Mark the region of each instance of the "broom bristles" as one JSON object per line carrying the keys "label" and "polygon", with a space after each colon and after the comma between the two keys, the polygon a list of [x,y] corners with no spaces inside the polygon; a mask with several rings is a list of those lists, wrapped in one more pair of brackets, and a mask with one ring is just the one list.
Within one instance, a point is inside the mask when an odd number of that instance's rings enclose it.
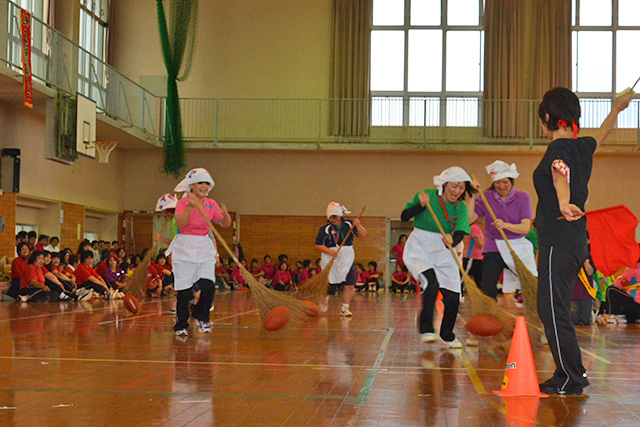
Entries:
{"label": "broom bristles", "polygon": [[146,297],[146,286],[148,270],[152,255],[152,250],[149,250],[139,265],[134,270],[127,284],[124,289],[124,293],[129,293],[133,295],[138,299]]}
{"label": "broom bristles", "polygon": [[261,320],[263,321],[268,313],[274,308],[279,306],[283,306],[288,308],[290,312],[290,317],[287,323],[287,329],[294,328],[301,326],[308,317],[300,301],[286,294],[268,288],[260,283],[242,264],[238,264],[242,274],[250,288],[251,294],[256,302]]}
{"label": "broom bristles", "polygon": [[538,283],[538,279],[525,265],[512,248],[510,249],[515,265],[522,291],[525,319],[526,323],[532,326],[529,330],[530,339],[532,344],[540,342],[540,336],[543,331],[542,326],[537,307]]}
{"label": "broom bristles", "polygon": [[324,299],[327,294],[329,283],[329,277],[330,271],[333,265],[333,258],[327,265],[320,273],[309,279],[302,285],[300,285],[300,289],[305,292],[310,294],[316,299],[318,303],[324,302]]}

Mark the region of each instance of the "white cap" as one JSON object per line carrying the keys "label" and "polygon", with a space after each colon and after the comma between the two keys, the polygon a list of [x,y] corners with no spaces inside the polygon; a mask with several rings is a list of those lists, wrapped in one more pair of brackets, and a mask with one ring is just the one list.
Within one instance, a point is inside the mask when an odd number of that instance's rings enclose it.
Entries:
{"label": "white cap", "polygon": [[189,171],[185,177],[174,189],[174,191],[179,192],[186,192],[190,191],[190,185],[200,182],[208,182],[210,185],[210,189],[209,191],[213,188],[215,184],[211,176],[207,170],[203,168],[196,168]]}
{"label": "white cap", "polygon": [[460,167],[456,166],[451,167],[446,169],[439,175],[434,177],[434,183],[438,189],[438,195],[442,195],[443,191],[443,187],[445,183],[450,182],[462,182],[464,181],[471,182],[471,177],[467,174],[465,170]]}
{"label": "white cap", "polygon": [[166,193],[158,199],[157,204],[156,202],[155,212],[161,212],[167,209],[175,209],[177,204],[177,200],[175,196],[169,193]]}
{"label": "white cap", "polygon": [[328,218],[333,215],[343,217],[344,214],[350,214],[351,212],[347,210],[347,208],[340,204],[335,202],[331,202],[327,207],[327,218]]}
{"label": "white cap", "polygon": [[505,178],[514,178],[514,179],[519,177],[515,163],[509,165],[505,162],[500,160],[496,160],[485,168],[487,172],[491,177],[493,182]]}

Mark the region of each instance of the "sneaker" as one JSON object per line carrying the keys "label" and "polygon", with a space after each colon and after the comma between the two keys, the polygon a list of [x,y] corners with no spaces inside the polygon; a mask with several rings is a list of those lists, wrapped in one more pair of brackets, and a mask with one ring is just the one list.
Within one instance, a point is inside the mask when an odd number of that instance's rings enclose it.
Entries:
{"label": "sneaker", "polygon": [[353,315],[351,311],[350,310],[343,307],[340,311],[340,316],[343,317],[352,317]]}
{"label": "sneaker", "polygon": [[477,339],[473,338],[467,338],[466,341],[466,345],[469,346],[477,346],[479,345],[479,341]]}
{"label": "sneaker", "polygon": [[583,387],[577,385],[566,387],[562,390],[556,386],[549,384],[544,383],[540,385],[540,391],[549,395],[561,395],[559,396],[568,395],[583,395]]}
{"label": "sneaker", "polygon": [[321,312],[327,312],[328,310],[329,300],[327,296],[324,301],[319,304],[319,308]]}
{"label": "sneaker", "polygon": [[454,349],[458,349],[462,348],[462,344],[461,343],[458,339],[454,339],[454,340],[449,342],[445,342],[448,346],[450,348]]}
{"label": "sneaker", "polygon": [[77,301],[81,302],[90,300],[92,298],[92,294],[91,292],[87,292],[85,288],[84,290],[86,291],[81,293],[76,291]]}
{"label": "sneaker", "polygon": [[173,314],[177,313],[176,312],[176,308],[175,307],[169,310],[169,312]]}
{"label": "sneaker", "polygon": [[59,300],[62,301],[67,301],[71,299],[68,295],[63,292],[61,292],[59,296]]}
{"label": "sneaker", "polygon": [[180,329],[182,330],[175,331],[175,336],[178,337],[188,337],[188,331],[185,329]]}
{"label": "sneaker", "polygon": [[212,328],[210,323],[205,321],[196,320],[196,324],[199,328],[200,332],[204,333],[208,333],[212,332]]}
{"label": "sneaker", "polygon": [[20,295],[19,294],[17,302],[18,301],[23,302],[27,302],[29,301],[29,297],[26,295]]}
{"label": "sneaker", "polygon": [[214,311],[214,304],[212,304],[209,311],[212,312]]}
{"label": "sneaker", "polygon": [[421,335],[421,341],[424,343],[430,343],[435,342],[436,338],[436,334],[434,333],[424,333],[422,334]]}

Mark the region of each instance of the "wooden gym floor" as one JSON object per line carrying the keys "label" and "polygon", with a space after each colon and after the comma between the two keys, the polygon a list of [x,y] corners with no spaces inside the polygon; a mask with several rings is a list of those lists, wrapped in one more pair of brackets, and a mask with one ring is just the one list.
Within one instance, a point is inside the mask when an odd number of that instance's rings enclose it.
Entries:
{"label": "wooden gym floor", "polygon": [[[579,327],[578,336],[592,385],[585,390],[589,397],[552,397],[530,401],[520,398],[506,402],[491,392],[500,388],[508,353],[485,342],[479,346],[450,351],[441,344],[422,344],[415,326],[419,297],[411,294],[355,294],[352,320],[338,317],[339,297],[333,297],[328,315],[310,321],[300,330],[291,334],[263,332],[254,304],[246,293],[220,292],[215,299],[212,334],[199,334],[192,321],[189,338],[183,342],[173,337],[172,299],[145,301],[138,316],[128,316],[121,301],[105,302],[26,304],[0,303],[0,426],[9,426],[401,426],[615,426],[640,425],[640,324]],[[533,350],[540,381],[550,376],[554,365],[547,347]],[[455,330],[462,342],[468,336],[460,320]],[[460,317],[468,317],[463,303]]]}

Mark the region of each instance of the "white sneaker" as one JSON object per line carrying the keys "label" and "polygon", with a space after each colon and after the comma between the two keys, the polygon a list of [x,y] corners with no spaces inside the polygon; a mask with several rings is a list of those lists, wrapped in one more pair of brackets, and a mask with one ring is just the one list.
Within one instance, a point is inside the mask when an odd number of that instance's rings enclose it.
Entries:
{"label": "white sneaker", "polygon": [[212,312],[214,311],[214,304],[212,304],[209,311]]}
{"label": "white sneaker", "polygon": [[212,332],[212,328],[209,322],[202,321],[198,320],[196,320],[196,324],[199,328],[200,332],[205,333],[210,333]]}
{"label": "white sneaker", "polygon": [[466,345],[469,346],[477,346],[479,345],[479,341],[477,339],[473,338],[467,338],[466,341]]}
{"label": "white sneaker", "polygon": [[421,335],[421,341],[424,343],[430,343],[435,342],[436,338],[436,334],[434,333],[424,333],[422,334]]}
{"label": "white sneaker", "polygon": [[92,293],[87,291],[88,290],[81,288],[86,292],[80,292],[79,293],[80,289],[76,292],[77,297],[77,301],[81,302],[86,301],[87,301],[93,297]]}
{"label": "white sneaker", "polygon": [[454,341],[446,342],[449,348],[455,349],[459,349],[463,347],[462,346],[461,342],[457,339],[452,340]]}
{"label": "white sneaker", "polygon": [[327,312],[328,310],[328,296],[323,303],[322,301],[319,305],[319,308],[321,312]]}
{"label": "white sneaker", "polygon": [[351,312],[347,309],[343,307],[342,307],[340,311],[340,316],[343,317],[351,317],[353,316],[352,312]]}
{"label": "white sneaker", "polygon": [[59,300],[62,301],[66,301],[70,300],[70,297],[63,292],[61,292],[59,296]]}
{"label": "white sneaker", "polygon": [[180,329],[182,330],[175,331],[175,336],[178,337],[188,337],[188,331],[185,329]]}
{"label": "white sneaker", "polygon": [[19,295],[18,298],[19,298],[18,301],[23,302],[28,302],[29,300],[29,299],[28,295]]}

